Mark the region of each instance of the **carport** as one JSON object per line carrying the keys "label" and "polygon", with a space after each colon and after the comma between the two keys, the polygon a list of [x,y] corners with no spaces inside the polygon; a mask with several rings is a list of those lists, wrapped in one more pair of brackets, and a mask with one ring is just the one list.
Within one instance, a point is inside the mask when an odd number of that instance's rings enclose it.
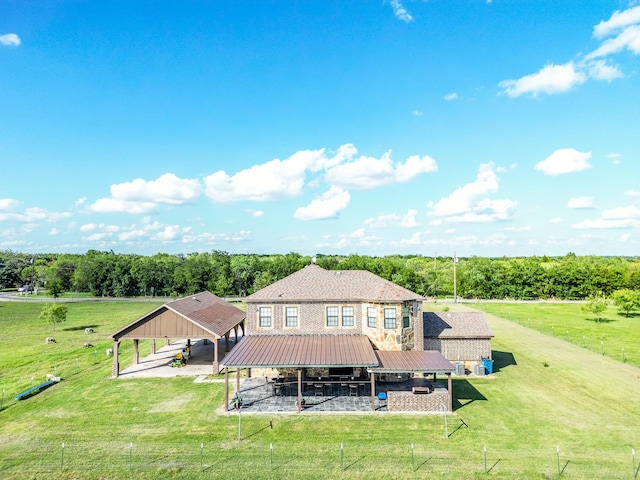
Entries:
{"label": "carport", "polygon": [[[112,377],[118,377],[120,370],[118,350],[121,341],[125,339],[133,340],[134,350],[133,363],[138,364],[140,359],[139,346],[139,339],[151,339],[151,353],[156,354],[156,340],[161,339],[165,340],[165,345],[169,345],[172,339],[187,339],[187,344],[194,338],[210,340],[214,346],[212,358],[212,373],[219,373],[219,362],[229,350],[229,344],[230,332],[233,330],[237,339],[239,327],[245,335],[244,322],[247,316],[243,311],[213,294],[206,291],[201,293],[166,303],[112,334],[113,344],[113,356]],[[225,352],[220,352],[220,340],[225,337]]]}

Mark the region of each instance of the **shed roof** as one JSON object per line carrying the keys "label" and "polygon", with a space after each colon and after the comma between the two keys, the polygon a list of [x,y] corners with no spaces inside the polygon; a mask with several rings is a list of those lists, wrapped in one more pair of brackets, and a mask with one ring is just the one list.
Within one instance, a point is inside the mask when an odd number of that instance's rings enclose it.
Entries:
{"label": "shed roof", "polygon": [[424,337],[433,338],[492,338],[494,335],[486,320],[481,312],[448,312],[444,313],[430,312],[423,312],[424,332]]}
{"label": "shed roof", "polygon": [[[184,322],[190,324],[190,331],[210,334],[216,338],[220,338],[240,323],[246,318],[246,313],[213,294],[206,291],[191,296],[169,302],[157,308],[124,327],[111,335],[114,340],[137,337],[132,333],[144,325],[155,321],[168,311],[174,312]],[[165,324],[159,321],[154,334],[155,339],[165,336],[172,336],[161,333]]]}
{"label": "shed roof", "polygon": [[258,367],[284,368],[299,367],[335,367],[340,366],[369,367],[378,365],[378,361],[368,337],[361,335],[255,335],[242,338],[221,363],[221,368],[228,367],[253,368]]}
{"label": "shed roof", "polygon": [[379,361],[379,366],[371,368],[372,371],[378,373],[382,372],[403,373],[423,372],[434,373],[446,373],[454,371],[454,367],[440,352],[433,350],[427,351],[375,351]]}
{"label": "shed roof", "polygon": [[296,272],[246,297],[245,302],[282,301],[366,301],[393,302],[417,300],[421,301],[425,298],[418,294],[365,270],[326,270],[313,263]]}

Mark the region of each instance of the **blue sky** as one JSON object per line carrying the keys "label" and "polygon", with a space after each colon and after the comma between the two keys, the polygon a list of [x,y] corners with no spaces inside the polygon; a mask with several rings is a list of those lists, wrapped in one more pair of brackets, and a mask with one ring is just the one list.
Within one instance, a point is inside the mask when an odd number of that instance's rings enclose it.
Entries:
{"label": "blue sky", "polygon": [[205,252],[392,255],[403,254],[478,256],[555,255],[639,255],[640,247],[640,1],[410,0],[345,1],[51,1],[4,1],[0,3],[0,250],[83,253],[90,249],[140,254]]}

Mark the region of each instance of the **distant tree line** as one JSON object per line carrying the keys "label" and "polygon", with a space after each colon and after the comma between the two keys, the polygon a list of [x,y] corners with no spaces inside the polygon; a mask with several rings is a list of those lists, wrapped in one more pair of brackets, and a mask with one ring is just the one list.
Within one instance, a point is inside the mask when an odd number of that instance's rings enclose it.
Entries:
{"label": "distant tree line", "polygon": [[[295,253],[262,255],[254,254],[232,254],[221,251],[173,255],[161,253],[147,256],[91,250],[84,254],[29,254],[0,250],[0,289],[11,289],[27,284],[48,291],[56,296],[64,292],[89,292],[96,296],[122,297],[139,296],[183,296],[207,290],[221,297],[248,295],[312,263],[312,258]],[[596,294],[609,297],[618,290],[640,291],[640,257],[629,258],[594,256],[580,256],[570,253],[561,257],[540,256],[509,258],[489,258],[479,257],[459,258],[455,266],[456,294],[462,298],[495,299],[584,299]],[[366,270],[427,297],[451,297],[454,293],[454,265],[452,257],[429,257],[420,255],[372,257],[352,254],[347,256],[335,255],[317,255],[315,262],[325,269],[357,269]]]}

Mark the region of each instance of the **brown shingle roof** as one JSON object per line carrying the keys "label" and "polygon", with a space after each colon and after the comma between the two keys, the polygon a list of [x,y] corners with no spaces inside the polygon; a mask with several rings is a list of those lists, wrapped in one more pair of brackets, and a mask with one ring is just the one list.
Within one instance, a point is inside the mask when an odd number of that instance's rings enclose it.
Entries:
{"label": "brown shingle roof", "polygon": [[213,294],[206,291],[191,296],[169,302],[157,308],[111,335],[115,339],[119,339],[139,326],[152,320],[156,315],[168,310],[173,311],[187,320],[201,327],[205,330],[220,338],[245,319],[246,315],[243,311]]}
{"label": "brown shingle roof", "polygon": [[375,351],[381,364],[377,367],[371,368],[372,371],[377,372],[407,373],[414,372],[439,373],[454,372],[454,366],[438,351],[430,350],[432,351]]}
{"label": "brown shingle roof", "polygon": [[435,338],[492,338],[494,335],[481,312],[448,312],[444,313],[428,312],[423,312],[424,330],[424,337]]}
{"label": "brown shingle roof", "polygon": [[367,336],[361,335],[257,335],[242,338],[221,363],[221,367],[239,367],[244,368],[267,367],[277,368],[296,367],[310,367],[359,366],[368,367],[378,365],[378,360]]}
{"label": "brown shingle roof", "polygon": [[399,286],[368,271],[362,270],[326,270],[314,264],[310,264],[298,271],[264,288],[245,298],[245,302],[258,301],[367,301],[394,302],[414,300],[423,300],[422,296],[405,288]]}

